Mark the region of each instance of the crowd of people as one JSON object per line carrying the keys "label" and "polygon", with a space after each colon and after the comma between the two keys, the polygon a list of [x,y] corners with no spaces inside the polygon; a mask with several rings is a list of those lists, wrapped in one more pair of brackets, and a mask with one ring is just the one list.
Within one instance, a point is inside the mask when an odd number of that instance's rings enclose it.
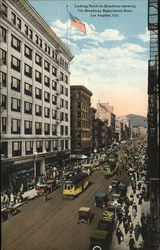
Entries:
{"label": "crowd of people", "polygon": [[[141,249],[146,249],[144,244],[147,244],[148,237],[148,233],[147,229],[150,222],[150,218],[149,214],[145,215],[143,212],[141,215],[141,207],[142,203],[148,201],[149,197],[149,192],[147,185],[147,172],[145,168],[145,163],[142,163],[141,158],[135,160],[135,158],[130,158],[128,162],[125,162],[125,168],[122,164],[122,172],[124,168],[124,171],[128,174],[130,181],[130,185],[128,189],[129,191],[121,204],[119,203],[116,209],[117,224],[116,235],[118,243],[119,244],[124,241],[128,241],[128,245],[130,250]],[[127,170],[130,169],[130,171]]]}

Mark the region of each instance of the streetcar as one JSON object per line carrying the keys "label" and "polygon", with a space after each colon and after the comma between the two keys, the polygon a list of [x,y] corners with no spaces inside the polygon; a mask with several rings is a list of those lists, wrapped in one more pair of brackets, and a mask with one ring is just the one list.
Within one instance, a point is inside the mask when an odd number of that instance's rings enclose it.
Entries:
{"label": "streetcar", "polygon": [[88,176],[88,174],[81,172],[78,173],[70,178],[63,182],[62,189],[63,198],[64,197],[69,197],[73,198],[75,197],[86,189],[89,183]]}
{"label": "streetcar", "polygon": [[108,162],[110,163],[105,163],[103,169],[103,173],[105,177],[111,176],[115,174],[117,170],[117,166],[115,162]]}
{"label": "streetcar", "polygon": [[116,153],[111,153],[108,158],[108,161],[111,163],[117,162],[118,160],[118,154]]}

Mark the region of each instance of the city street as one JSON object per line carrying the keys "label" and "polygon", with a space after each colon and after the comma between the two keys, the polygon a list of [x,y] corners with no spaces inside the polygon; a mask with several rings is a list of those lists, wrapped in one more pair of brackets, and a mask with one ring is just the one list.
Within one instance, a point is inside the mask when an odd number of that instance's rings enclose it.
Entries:
{"label": "city street", "polygon": [[[89,249],[90,242],[89,241],[91,231],[96,228],[97,223],[103,209],[94,207],[94,197],[97,192],[108,192],[109,185],[114,176],[108,180],[106,180],[100,170],[96,170],[90,177],[91,184],[86,191],[73,200],[62,199],[62,194],[61,187],[49,195],[49,200],[45,203],[44,197],[40,197],[23,205],[20,209],[20,213],[8,220],[2,224],[2,248],[7,250],[12,249],[69,249]],[[78,215],[78,209],[82,206],[93,207],[94,216],[90,225],[81,223],[77,225]],[[127,175],[123,174],[120,178],[121,181],[126,182],[128,181]],[[119,153],[119,160],[121,160],[123,155],[121,150]]]}

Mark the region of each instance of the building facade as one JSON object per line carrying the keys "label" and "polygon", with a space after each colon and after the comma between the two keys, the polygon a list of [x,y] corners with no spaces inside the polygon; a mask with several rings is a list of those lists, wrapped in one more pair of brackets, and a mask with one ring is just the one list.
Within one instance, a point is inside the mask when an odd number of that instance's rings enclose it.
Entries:
{"label": "building facade", "polygon": [[148,0],[148,28],[150,32],[150,57],[148,63],[148,129],[147,133],[148,137],[148,170],[149,174],[150,196],[150,214],[151,218],[150,229],[150,233],[149,237],[150,241],[148,245],[148,249],[158,250],[160,245],[160,179],[159,156],[159,95],[160,73],[159,63],[160,45],[159,37],[160,35],[160,16],[159,12],[160,8],[160,4],[159,0]]}
{"label": "building facade", "polygon": [[92,94],[86,87],[79,85],[71,85],[71,145],[72,153],[83,154],[90,154],[91,152],[92,147],[91,138],[91,130],[92,132],[91,125],[91,98]]}
{"label": "building facade", "polygon": [[91,145],[92,151],[93,153],[95,148],[96,150],[96,146],[95,133],[95,121],[96,121],[95,117],[96,113],[96,109],[92,107],[91,110],[91,114],[90,112],[91,116]]}
{"label": "building facade", "polygon": [[108,136],[108,140],[110,144],[113,140],[114,142],[115,134],[115,119],[116,117],[113,110],[113,106],[110,106],[109,103],[97,103],[97,107],[96,118],[103,120],[101,121],[107,120],[108,122],[108,132],[109,130]]}
{"label": "building facade", "polygon": [[39,171],[38,165],[41,173],[45,171],[45,160],[58,155],[64,156],[70,153],[70,79],[69,64],[73,57],[62,41],[58,38],[54,32],[27,1],[17,0],[7,0],[1,2],[1,23],[0,27],[1,43],[0,55],[1,103],[1,132],[2,134],[1,143],[2,165],[9,166],[11,162],[14,167],[19,164],[24,165],[34,165],[34,172]]}
{"label": "building facade", "polygon": [[122,121],[123,127],[123,139],[127,140],[130,139],[131,135],[131,130],[130,119],[126,116],[119,116],[121,117],[117,117],[117,121],[118,119],[121,123]]}
{"label": "building facade", "polygon": [[116,119],[115,122],[115,132],[117,141],[120,141],[124,139],[123,136],[123,124],[120,120]]}
{"label": "building facade", "polygon": [[97,118],[95,121],[95,138],[96,146],[96,150],[99,152],[105,148],[108,144],[108,135],[109,131],[108,124],[108,120],[103,120],[102,122],[102,120]]}

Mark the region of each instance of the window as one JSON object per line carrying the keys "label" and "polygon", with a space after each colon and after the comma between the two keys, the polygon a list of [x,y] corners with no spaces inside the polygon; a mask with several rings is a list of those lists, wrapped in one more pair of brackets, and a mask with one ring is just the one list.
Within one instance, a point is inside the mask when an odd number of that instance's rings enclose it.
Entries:
{"label": "window", "polygon": [[25,153],[26,155],[33,154],[33,142],[31,141],[26,141],[25,144]]}
{"label": "window", "polygon": [[64,75],[61,71],[60,73],[60,80],[63,81],[64,79]]}
{"label": "window", "polygon": [[39,44],[39,40],[38,35],[35,35],[35,41],[37,45]]}
{"label": "window", "polygon": [[28,27],[25,23],[25,33],[27,37],[28,35]]}
{"label": "window", "polygon": [[6,73],[0,71],[0,82],[1,86],[6,87]]}
{"label": "window", "polygon": [[79,92],[77,92],[76,95],[77,98],[81,98],[81,93]]}
{"label": "window", "polygon": [[65,121],[68,122],[68,115],[69,114],[65,113]]}
{"label": "window", "polygon": [[24,121],[24,130],[25,134],[32,134],[32,121]]}
{"label": "window", "polygon": [[65,135],[68,135],[68,126],[65,126]]}
{"label": "window", "polygon": [[42,114],[42,106],[36,104],[35,107],[35,115],[37,116],[41,116]]}
{"label": "window", "polygon": [[28,114],[32,114],[32,103],[28,102],[25,101],[24,104],[24,112]]}
{"label": "window", "polygon": [[14,77],[11,77],[11,89],[12,89],[16,91],[20,92],[20,80]]}
{"label": "window", "polygon": [[81,121],[77,121],[77,127],[80,128],[81,126]]}
{"label": "window", "polygon": [[52,80],[52,89],[56,91],[57,91],[57,82],[56,82]]}
{"label": "window", "polygon": [[53,150],[57,150],[58,148],[58,141],[56,140],[51,141],[53,142]]}
{"label": "window", "polygon": [[44,65],[45,71],[46,69],[49,73],[50,69],[50,63],[49,63],[46,61],[44,61]]}
{"label": "window", "polygon": [[60,107],[63,108],[64,106],[64,100],[62,99],[60,99]]}
{"label": "window", "polygon": [[37,135],[41,135],[42,133],[42,123],[40,122],[35,122],[35,134]]}
{"label": "window", "polygon": [[65,101],[65,108],[68,109],[68,101]]}
{"label": "window", "polygon": [[6,51],[5,51],[2,49],[0,49],[0,65],[5,64],[6,66]]}
{"label": "window", "polygon": [[64,135],[64,126],[62,124],[60,127],[61,131],[61,135]]}
{"label": "window", "polygon": [[11,19],[13,24],[15,25],[16,23],[16,16],[12,11],[11,14]]}
{"label": "window", "polygon": [[13,157],[17,156],[21,156],[21,145],[22,143],[18,141],[16,142],[12,142],[12,155]]}
{"label": "window", "polygon": [[77,118],[81,118],[81,112],[79,110],[77,113]]}
{"label": "window", "polygon": [[24,93],[27,95],[32,96],[32,85],[28,84],[29,83],[24,83]]}
{"label": "window", "polygon": [[45,122],[44,127],[45,135],[49,135],[50,133],[50,124],[46,123]]}
{"label": "window", "polygon": [[45,86],[50,87],[50,78],[46,76],[44,76],[44,82]]}
{"label": "window", "polygon": [[50,116],[50,109],[46,107],[44,109],[44,117],[49,118]]}
{"label": "window", "polygon": [[60,112],[60,121],[64,121],[64,113],[62,112]]}
{"label": "window", "polygon": [[53,65],[52,68],[52,74],[55,76],[57,76],[57,67],[56,69]]}
{"label": "window", "polygon": [[57,105],[57,96],[53,95],[52,96],[52,104]]}
{"label": "window", "polygon": [[12,35],[11,38],[11,46],[16,49],[16,50],[20,52],[20,43],[21,43],[19,39]]}
{"label": "window", "polygon": [[52,125],[52,135],[57,135],[57,125],[53,124]]}
{"label": "window", "polygon": [[20,112],[20,107],[21,101],[20,100],[15,98],[11,98],[11,110],[13,111]]}
{"label": "window", "polygon": [[35,88],[35,96],[36,98],[41,100],[42,98],[42,90],[38,88]]}
{"label": "window", "polygon": [[35,80],[41,83],[42,78],[42,74],[38,71],[36,69],[35,74]]}
{"label": "window", "polygon": [[65,88],[65,95],[68,96],[68,90],[69,89]]}
{"label": "window", "polygon": [[32,78],[32,67],[26,64],[24,66],[24,74],[29,77]]}
{"label": "window", "polygon": [[30,39],[33,39],[33,32],[30,28],[29,30],[29,35]]}
{"label": "window", "polygon": [[17,26],[21,31],[21,20],[18,16],[17,19]]}
{"label": "window", "polygon": [[1,154],[5,157],[9,156],[8,155],[8,142],[1,142]]}
{"label": "window", "polygon": [[25,49],[24,53],[27,58],[32,59],[32,49],[30,48],[26,45],[25,44]]}
{"label": "window", "polygon": [[11,68],[12,68],[17,71],[20,72],[20,60],[13,56],[11,58]]}
{"label": "window", "polygon": [[50,100],[50,94],[48,92],[44,92],[44,100],[45,102],[49,102]]}
{"label": "window", "polygon": [[53,50],[52,51],[52,58],[54,59],[55,54]]}
{"label": "window", "polygon": [[51,142],[49,141],[45,141],[45,146],[46,152],[49,152],[51,147]]}
{"label": "window", "polygon": [[36,64],[39,64],[37,65],[42,66],[42,57],[40,56],[41,55],[35,54],[35,60]]}
{"label": "window", "polygon": [[81,107],[81,103],[79,101],[77,104],[77,108],[80,109]]}
{"label": "window", "polygon": [[68,84],[68,78],[65,74],[65,83]]}
{"label": "window", "polygon": [[64,92],[64,88],[61,84],[60,86],[60,93],[63,94]]}
{"label": "window", "polygon": [[57,111],[56,110],[52,110],[52,117],[53,119],[57,119]]}
{"label": "window", "polygon": [[48,53],[50,56],[50,47],[48,45]]}
{"label": "window", "polygon": [[7,7],[3,2],[1,6],[1,11],[3,15],[7,17]]}
{"label": "window", "polygon": [[64,150],[64,140],[61,140],[61,150]]}
{"label": "window", "polygon": [[45,52],[47,52],[47,44],[45,42]]}
{"label": "window", "polygon": [[67,151],[68,147],[68,140],[65,140],[65,148]]}
{"label": "window", "polygon": [[36,148],[37,152],[42,152],[43,148],[43,141],[37,141],[36,144]]}
{"label": "window", "polygon": [[20,134],[20,120],[16,119],[11,119],[11,133],[14,134]]}
{"label": "window", "polygon": [[5,28],[1,26],[0,27],[0,41],[2,42],[6,42],[6,34],[7,32]]}
{"label": "window", "polygon": [[7,118],[6,117],[2,117],[1,120],[1,124],[2,122],[1,127],[2,131],[1,131],[4,135],[6,132]]}
{"label": "window", "polygon": [[39,44],[42,49],[42,39],[39,38]]}

